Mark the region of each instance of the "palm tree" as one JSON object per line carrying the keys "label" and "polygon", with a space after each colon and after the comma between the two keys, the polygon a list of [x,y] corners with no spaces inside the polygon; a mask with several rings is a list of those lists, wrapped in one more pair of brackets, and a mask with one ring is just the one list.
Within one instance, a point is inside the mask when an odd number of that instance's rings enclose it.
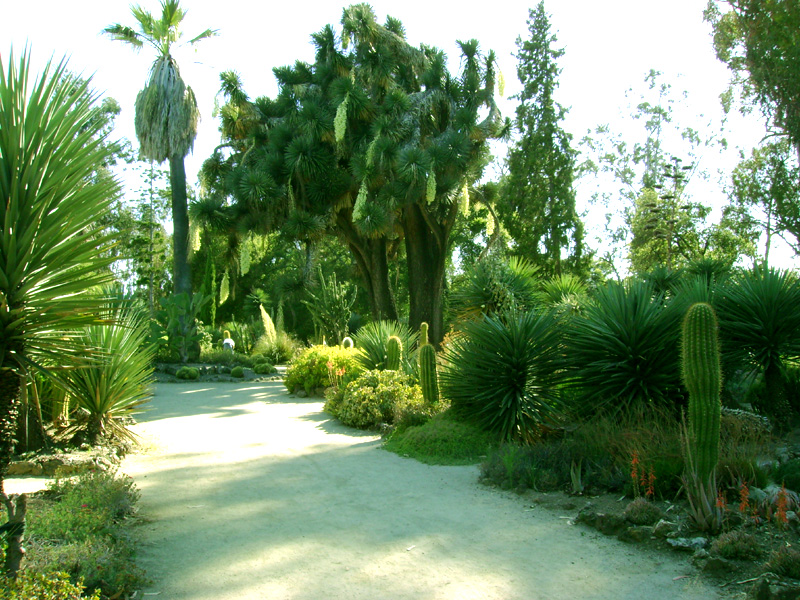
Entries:
{"label": "palm tree", "polygon": [[[80,340],[80,329],[97,321],[98,296],[85,293],[112,278],[108,266],[113,260],[110,237],[104,233],[102,224],[120,187],[112,177],[94,177],[95,173],[102,168],[112,151],[103,141],[102,120],[96,119],[95,96],[88,91],[88,84],[69,74],[63,61],[54,67],[49,62],[41,76],[29,85],[30,59],[25,52],[17,65],[12,53],[7,69],[0,60],[0,497],[11,507],[2,485],[9,464],[23,380],[32,371],[48,373],[43,365],[50,361],[60,365],[82,361],[86,351]],[[14,575],[21,559],[21,534],[15,540],[10,536],[4,569]]]}
{"label": "palm tree", "polygon": [[[194,93],[182,80],[177,63],[171,54],[172,47],[182,36],[179,27],[186,14],[178,0],[161,0],[162,13],[159,20],[137,4],[130,9],[138,25],[138,30],[121,24],[113,24],[103,31],[112,38],[129,44],[137,50],[147,44],[156,50],[157,56],[151,68],[149,80],[137,96],[135,104],[135,128],[143,157],[160,163],[169,159],[172,194],[174,281],[175,294],[185,293],[191,296],[191,275],[188,261],[189,253],[189,226],[184,158],[193,147],[199,116]],[[208,29],[188,41],[193,44],[217,34],[215,30]]]}

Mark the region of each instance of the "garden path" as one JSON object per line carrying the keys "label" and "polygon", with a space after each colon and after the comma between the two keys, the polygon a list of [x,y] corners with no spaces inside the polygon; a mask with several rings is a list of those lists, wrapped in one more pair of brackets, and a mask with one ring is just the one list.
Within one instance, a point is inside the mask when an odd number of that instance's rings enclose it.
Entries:
{"label": "garden path", "polygon": [[140,514],[144,517],[140,561],[153,582],[142,595],[166,600],[308,600],[411,599],[430,600],[642,599],[707,599],[719,597],[716,587],[693,576],[687,560],[667,555],[649,554],[589,530],[542,508],[532,508],[519,497],[480,486],[477,467],[432,467],[381,450],[379,437],[342,426],[322,412],[319,400],[290,397],[280,383],[157,384],[155,398],[134,429],[144,440],[145,450],[126,458],[122,470],[133,476],[142,493]]}

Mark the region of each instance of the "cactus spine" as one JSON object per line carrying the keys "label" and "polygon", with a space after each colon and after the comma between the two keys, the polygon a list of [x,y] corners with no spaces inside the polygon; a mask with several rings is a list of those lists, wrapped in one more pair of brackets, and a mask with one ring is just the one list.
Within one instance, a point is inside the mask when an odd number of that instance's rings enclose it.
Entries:
{"label": "cactus spine", "polygon": [[402,343],[399,337],[395,336],[392,336],[388,338],[386,346],[386,353],[385,370],[399,370],[402,357]]}
{"label": "cactus spine", "polygon": [[708,303],[696,303],[689,308],[683,322],[682,335],[682,377],[689,394],[689,430],[691,437],[687,442],[687,449],[691,453],[697,476],[703,481],[708,481],[716,468],[719,448],[721,403],[720,399],[721,377],[720,357],[718,345],[718,325],[714,309]]}

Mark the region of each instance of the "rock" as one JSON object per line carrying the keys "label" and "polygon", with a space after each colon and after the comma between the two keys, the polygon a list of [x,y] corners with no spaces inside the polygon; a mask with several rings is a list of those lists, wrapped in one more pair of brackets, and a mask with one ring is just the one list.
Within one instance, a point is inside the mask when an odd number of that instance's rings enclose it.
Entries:
{"label": "rock", "polygon": [[628,527],[628,525],[624,518],[618,515],[601,513],[596,513],[596,517],[594,527],[604,534],[607,535],[617,535],[622,531]]}
{"label": "rock", "polygon": [[650,538],[653,531],[653,527],[647,526],[632,526],[626,528],[617,535],[617,538],[621,541],[631,543],[640,543]]}
{"label": "rock", "polygon": [[672,534],[678,531],[679,527],[676,523],[672,522],[662,519],[654,526],[653,531],[653,535],[659,538],[666,538]]}
{"label": "rock", "polygon": [[708,543],[708,539],[701,537],[697,537],[693,538],[681,538],[667,539],[667,543],[672,547],[678,550],[689,551],[694,551],[705,548]]}
{"label": "rock", "polygon": [[326,388],[324,387],[319,387],[314,390],[314,396],[317,397],[325,397],[325,392]]}
{"label": "rock", "polygon": [[800,583],[792,581],[783,580],[771,573],[766,573],[761,575],[748,592],[747,598],[751,600],[796,600],[800,599]]}
{"label": "rock", "polygon": [[303,389],[299,389],[301,390],[297,390],[295,394],[298,398],[304,398],[308,397],[308,396],[307,392]]}
{"label": "rock", "polygon": [[24,460],[13,462],[9,465],[8,471],[8,475],[28,475],[37,476],[43,474],[43,470],[40,464],[33,461]]}
{"label": "rock", "polygon": [[694,556],[692,561],[699,569],[705,573],[714,574],[719,574],[731,572],[736,568],[732,562],[721,557],[711,557],[706,554],[704,558],[695,560]]}

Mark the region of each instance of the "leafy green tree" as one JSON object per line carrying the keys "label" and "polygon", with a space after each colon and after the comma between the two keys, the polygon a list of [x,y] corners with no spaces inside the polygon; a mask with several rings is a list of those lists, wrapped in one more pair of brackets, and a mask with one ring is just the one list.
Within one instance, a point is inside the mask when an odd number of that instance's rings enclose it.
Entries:
{"label": "leafy green tree", "polygon": [[[189,226],[184,158],[193,147],[199,116],[193,91],[182,80],[177,63],[171,54],[172,46],[183,36],[179,28],[186,14],[178,0],[161,0],[161,18],[154,16],[138,5],[132,6],[131,11],[137,23],[138,29],[116,23],[103,30],[110,38],[132,45],[137,51],[145,45],[155,48],[156,54],[147,85],[138,93],[135,104],[135,126],[142,156],[159,163],[169,160],[172,195],[174,292],[191,295],[191,273],[189,263]],[[215,31],[208,29],[188,41],[192,44],[216,35]]]}
{"label": "leafy green tree", "polygon": [[479,178],[488,159],[488,140],[506,133],[493,98],[496,78],[494,54],[480,55],[477,41],[461,42],[463,72],[456,78],[447,71],[443,52],[427,46],[413,47],[406,41],[402,24],[391,16],[382,27],[369,5],[361,4],[344,9],[340,42],[330,25],[312,36],[317,52],[314,65],[302,63],[274,70],[280,87],[278,98],[249,101],[231,74],[223,84],[231,102],[222,112],[224,133],[234,155],[226,159],[217,153],[203,168],[223,194],[232,196],[254,225],[285,229],[307,244],[329,231],[342,237],[351,251],[371,300],[373,315],[393,317],[397,313],[388,277],[388,264],[400,243],[404,243],[408,275],[410,324],[415,327],[425,320],[431,324],[431,341],[442,339],[442,305],[446,265],[452,249],[451,234],[460,210],[457,195]]}
{"label": "leafy green tree", "polygon": [[[516,111],[515,128],[520,136],[508,152],[508,173],[502,189],[502,200],[498,207],[504,225],[514,241],[513,254],[525,257],[547,274],[561,274],[563,270],[585,270],[583,227],[575,207],[575,193],[573,189],[576,153],[571,146],[571,136],[561,126],[567,111],[554,98],[561,70],[556,63],[565,51],[554,47],[557,38],[551,34],[549,19],[542,1],[534,9],[529,10],[528,28],[530,36],[528,40],[517,39],[518,59],[517,75],[524,88],[516,98],[519,102]],[[562,254],[568,252],[567,265],[562,266]]]}
{"label": "leafy green tree", "polygon": [[750,156],[742,159],[732,174],[732,188],[731,193],[733,204],[743,209],[747,216],[752,209],[759,209],[763,217],[759,223],[766,236],[763,259],[764,263],[768,264],[772,235],[778,234],[800,254],[800,174],[796,158],[792,154],[788,140],[785,139],[765,144],[753,149]]}
{"label": "leafy green tree", "polygon": [[[710,0],[703,16],[712,25],[714,33],[714,47],[718,58],[727,65],[732,72],[732,84],[739,87],[745,99],[757,103],[769,121],[788,136],[800,158],[800,47],[797,40],[797,33],[800,29],[800,4],[789,0]],[[728,7],[723,13],[719,5]],[[725,96],[728,101],[731,97],[730,93]]]}
{"label": "leafy green tree", "polygon": [[[97,321],[98,299],[85,291],[110,280],[111,238],[104,233],[101,222],[110,210],[111,201],[119,192],[114,178],[94,178],[96,171],[108,161],[111,152],[100,136],[102,126],[96,119],[95,96],[89,92],[87,84],[69,76],[64,62],[54,65],[49,62],[43,73],[32,81],[29,55],[23,54],[18,64],[12,54],[8,67],[0,61],[0,273],[0,495],[9,464],[22,382],[30,371],[46,372],[42,365],[51,358],[61,365],[71,362],[78,363],[86,353],[77,331]],[[22,556],[18,549],[8,548],[5,571],[16,572]]]}

